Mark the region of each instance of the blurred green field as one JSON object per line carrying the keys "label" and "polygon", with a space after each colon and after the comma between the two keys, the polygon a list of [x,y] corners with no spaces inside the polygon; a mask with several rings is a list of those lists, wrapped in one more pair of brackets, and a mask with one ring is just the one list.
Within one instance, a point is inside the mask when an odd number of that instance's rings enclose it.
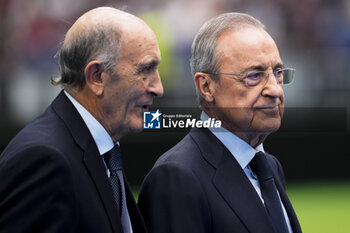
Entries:
{"label": "blurred green field", "polygon": [[[350,233],[350,181],[338,182],[340,181],[328,181],[326,182],[308,182],[288,183],[287,188],[287,192],[290,199],[296,212],[302,228],[303,233]],[[138,195],[138,189],[134,189],[135,199]]]}
{"label": "blurred green field", "polygon": [[287,189],[288,194],[296,212],[304,233],[350,233],[350,181],[347,182],[314,182],[294,183],[288,184]]}

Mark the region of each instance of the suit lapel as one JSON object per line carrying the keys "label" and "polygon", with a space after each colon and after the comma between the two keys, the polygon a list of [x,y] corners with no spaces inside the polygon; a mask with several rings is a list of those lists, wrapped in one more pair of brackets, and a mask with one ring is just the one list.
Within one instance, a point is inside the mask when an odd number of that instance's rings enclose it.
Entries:
{"label": "suit lapel", "polygon": [[281,198],[283,204],[286,210],[288,217],[290,221],[291,226],[293,230],[293,233],[302,233],[300,225],[298,220],[291,203],[287,195],[283,186],[277,176],[275,172],[274,173],[274,177],[277,188]]}
{"label": "suit lapel", "polygon": [[252,233],[271,233],[275,231],[268,217],[266,210],[254,188],[244,172],[236,160],[221,142],[207,129],[196,129],[191,132],[191,135],[198,144],[204,158],[215,167],[215,174],[213,178],[213,183],[216,188],[223,198],[233,211],[241,220],[248,230]]}
{"label": "suit lapel", "polygon": [[51,107],[64,122],[71,133],[75,141],[84,152],[83,161],[95,185],[107,214],[114,232],[122,232],[119,211],[114,202],[112,189],[109,183],[102,160],[95,143],[85,123],[74,106],[62,91],[53,102]]}
{"label": "suit lapel", "polygon": [[141,216],[141,214],[137,206],[132,192],[126,178],[125,173],[124,176],[124,182],[125,186],[126,200],[129,214],[133,230],[134,233],[147,233],[145,224]]}
{"label": "suit lapel", "polygon": [[270,233],[274,232],[273,228],[268,217],[266,210],[254,188],[236,160],[234,158],[226,149],[221,157],[221,160],[217,168],[213,181],[215,186],[231,208],[242,221],[251,233]]}

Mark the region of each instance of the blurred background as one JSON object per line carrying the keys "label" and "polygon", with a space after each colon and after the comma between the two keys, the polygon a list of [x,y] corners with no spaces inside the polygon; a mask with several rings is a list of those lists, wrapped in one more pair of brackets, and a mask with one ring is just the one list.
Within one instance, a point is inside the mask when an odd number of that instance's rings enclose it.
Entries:
{"label": "blurred background", "polygon": [[[100,6],[111,6],[125,10],[142,18],[151,26],[157,36],[162,56],[160,72],[165,91],[164,97],[156,100],[153,108],[187,109],[192,112],[198,113],[194,87],[189,65],[189,55],[191,43],[200,26],[210,18],[221,13],[233,11],[249,13],[263,22],[279,47],[284,64],[297,70],[296,77],[293,84],[285,87],[286,99],[286,111],[281,130],[268,138],[264,145],[266,150],[279,158],[284,167],[287,180],[287,190],[296,209],[304,232],[331,233],[350,232],[350,152],[349,148],[350,136],[350,1],[346,0],[215,0],[142,0],[113,0],[0,0],[0,152],[4,149],[13,136],[27,123],[31,121],[45,109],[61,89],[50,84],[50,77],[59,76],[58,62],[55,56],[66,31],[78,17],[89,9]],[[121,142],[128,178],[136,193],[143,179],[158,157],[176,143],[186,134],[186,130],[166,132],[147,131],[125,137]]]}

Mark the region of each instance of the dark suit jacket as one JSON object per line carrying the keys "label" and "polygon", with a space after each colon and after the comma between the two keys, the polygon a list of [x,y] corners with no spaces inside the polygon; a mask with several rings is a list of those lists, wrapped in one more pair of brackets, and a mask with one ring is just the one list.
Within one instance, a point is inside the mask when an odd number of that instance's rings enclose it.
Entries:
{"label": "dark suit jacket", "polygon": [[[243,170],[235,159],[221,142],[207,129],[194,129],[181,141],[174,147],[159,158],[151,171],[144,180],[139,197],[139,207],[144,217],[146,224],[150,233],[252,233],[273,233],[274,231],[260,198]],[[283,171],[280,164],[275,157],[268,155],[268,160],[273,170],[278,190],[289,217],[294,233],[300,233],[301,230],[296,216],[285,192]]]}
{"label": "dark suit jacket", "polygon": [[[29,232],[60,232],[64,233],[73,232],[117,233],[122,231],[120,220],[119,211],[114,202],[113,196],[104,165],[95,143],[85,123],[75,108],[62,91],[42,115],[24,128],[10,143],[0,156],[0,232],[12,233]],[[129,188],[126,183],[126,198],[134,233],[142,233],[146,232],[143,221]]]}

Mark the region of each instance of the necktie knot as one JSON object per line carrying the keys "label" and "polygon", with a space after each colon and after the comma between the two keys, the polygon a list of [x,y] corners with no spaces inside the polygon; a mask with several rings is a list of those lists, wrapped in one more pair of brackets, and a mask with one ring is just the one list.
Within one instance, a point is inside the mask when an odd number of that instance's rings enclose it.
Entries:
{"label": "necktie knot", "polygon": [[259,152],[255,154],[254,158],[252,160],[249,164],[250,167],[254,172],[257,176],[259,181],[262,182],[264,181],[272,178],[272,172],[267,160],[266,156],[263,152],[259,151]]}
{"label": "necktie knot", "polygon": [[111,172],[116,172],[114,171],[122,170],[123,168],[122,156],[120,148],[118,145],[115,145],[114,147],[103,155],[105,162],[108,168]]}

